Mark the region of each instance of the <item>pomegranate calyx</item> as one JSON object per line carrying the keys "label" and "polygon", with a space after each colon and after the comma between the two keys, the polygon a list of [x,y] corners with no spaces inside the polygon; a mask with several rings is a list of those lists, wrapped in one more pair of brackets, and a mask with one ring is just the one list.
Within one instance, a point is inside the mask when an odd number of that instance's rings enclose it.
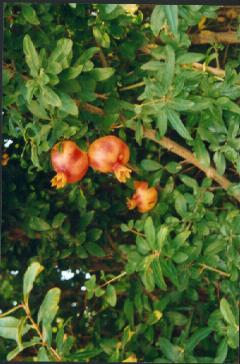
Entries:
{"label": "pomegranate calyx", "polygon": [[66,173],[60,172],[58,173],[52,178],[51,183],[52,187],[56,187],[54,188],[59,189],[64,188],[67,183],[67,178],[65,174]]}
{"label": "pomegranate calyx", "polygon": [[134,197],[134,196],[130,199],[131,198],[127,198],[127,206],[129,210],[130,210],[134,209],[137,205],[137,201]]}
{"label": "pomegranate calyx", "polygon": [[127,167],[120,164],[118,164],[114,169],[114,173],[119,182],[124,183],[126,183],[128,178],[130,178],[130,173],[131,175],[132,170],[128,168]]}

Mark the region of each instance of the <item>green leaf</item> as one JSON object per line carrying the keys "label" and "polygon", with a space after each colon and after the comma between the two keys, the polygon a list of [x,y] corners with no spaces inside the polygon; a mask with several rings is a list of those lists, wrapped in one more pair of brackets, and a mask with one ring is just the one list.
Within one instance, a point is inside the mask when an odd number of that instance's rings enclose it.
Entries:
{"label": "green leaf", "polygon": [[38,275],[43,271],[44,267],[40,264],[37,262],[33,262],[28,268],[25,273],[24,275],[23,282],[23,292],[24,302],[27,303],[28,301],[29,295],[31,291],[33,288],[33,284],[35,281]]}
{"label": "green leaf", "polygon": [[194,150],[196,157],[202,165],[203,167],[208,168],[210,165],[210,157],[208,152],[206,148],[204,143],[203,142],[200,138],[198,138],[194,140]]}
{"label": "green leaf", "polygon": [[177,111],[194,111],[194,105],[195,105],[193,101],[183,99],[181,98],[177,97],[170,101],[169,104],[171,107],[173,109]]}
{"label": "green leaf", "polygon": [[165,90],[169,90],[168,89],[171,85],[173,81],[175,70],[175,54],[174,50],[170,45],[166,45],[165,48],[166,58],[165,67],[165,71],[163,74],[163,78],[162,82],[164,86]]}
{"label": "green leaf", "polygon": [[33,43],[29,35],[25,35],[23,41],[23,49],[25,56],[26,63],[27,63],[30,69],[30,72],[33,77],[37,77],[40,67],[40,63],[39,56]]}
{"label": "green leaf", "polygon": [[104,9],[106,13],[106,14],[110,14],[112,12],[117,8],[118,4],[106,4],[105,6],[104,4]]}
{"label": "green leaf", "polygon": [[227,339],[225,338],[223,338],[218,346],[216,356],[214,360],[214,364],[224,364],[225,362],[226,356],[227,358],[228,348]]}
{"label": "green leaf", "polygon": [[51,325],[51,324],[54,319],[59,308],[60,293],[61,293],[60,289],[58,288],[53,288],[49,290],[45,296],[41,305],[38,312],[38,324],[42,321],[44,325],[46,323]]}
{"label": "green leaf", "polygon": [[98,51],[99,53],[99,47],[92,47],[84,51],[74,64],[74,66],[81,65],[82,65],[92,58]]}
{"label": "green leaf", "polygon": [[141,254],[146,255],[150,250],[149,244],[147,243],[146,239],[145,239],[141,236],[137,235],[136,240],[137,249]]}
{"label": "green leaf", "polygon": [[61,75],[61,79],[64,80],[69,80],[74,79],[80,75],[83,69],[83,65],[81,63],[80,65],[74,66],[67,69],[63,71],[63,73]]}
{"label": "green leaf", "polygon": [[101,47],[105,48],[109,48],[110,46],[110,39],[109,35],[98,27],[96,26],[94,26],[93,29],[93,34],[96,41]]}
{"label": "green leaf", "polygon": [[34,10],[32,6],[23,4],[25,5],[22,5],[22,13],[25,20],[31,24],[35,25],[39,25],[40,23],[35,10]]}
{"label": "green leaf", "polygon": [[188,259],[188,255],[182,252],[176,252],[178,253],[174,254],[172,258],[174,262],[178,264],[182,264],[184,262]]}
{"label": "green leaf", "polygon": [[39,362],[49,362],[50,360],[47,354],[47,352],[45,348],[43,347],[41,347],[38,352],[38,354],[37,358]]}
{"label": "green leaf", "polygon": [[17,340],[17,329],[19,324],[19,320],[18,319],[14,317],[9,316],[7,317],[0,318],[0,336],[6,339],[8,339]]}
{"label": "green leaf", "polygon": [[34,101],[32,100],[27,106],[31,113],[35,116],[39,118],[39,119],[48,120],[50,119],[45,109],[36,101]]}
{"label": "green leaf", "polygon": [[160,252],[161,252],[164,244],[167,238],[169,230],[167,226],[161,226],[159,232],[158,230],[157,239],[157,245]]}
{"label": "green leaf", "polygon": [[111,77],[115,72],[115,69],[110,67],[107,67],[103,68],[95,68],[91,73],[91,74],[96,81],[104,81]]}
{"label": "green leaf", "polygon": [[78,108],[75,101],[70,97],[66,94],[62,92],[59,92],[60,100],[61,104],[60,109],[61,110],[65,112],[70,115],[74,116],[78,116]]}
{"label": "green leaf", "polygon": [[139,119],[136,124],[136,131],[135,135],[136,139],[136,141],[141,147],[143,135],[143,126],[141,121]]}
{"label": "green leaf", "polygon": [[202,61],[205,57],[205,55],[200,53],[188,52],[189,53],[185,53],[177,57],[176,63],[179,64],[193,64],[191,63]]}
{"label": "green leaf", "polygon": [[153,160],[145,159],[141,161],[141,167],[146,171],[155,171],[161,169],[162,167],[160,163]]}
{"label": "green leaf", "polygon": [[226,161],[225,157],[223,153],[219,151],[216,151],[214,154],[213,159],[216,166],[217,172],[221,175],[223,175],[225,171],[226,167]]}
{"label": "green leaf", "polygon": [[192,138],[188,131],[182,122],[177,112],[171,109],[167,109],[167,113],[168,119],[173,129],[176,130],[177,133],[185,139],[190,140],[192,140]]}
{"label": "green leaf", "polygon": [[179,177],[184,184],[189,187],[193,189],[193,190],[195,194],[198,190],[199,189],[198,184],[196,180],[184,174],[180,175]]}
{"label": "green leaf", "polygon": [[90,243],[87,243],[85,247],[86,247],[86,249],[90,255],[98,257],[102,257],[106,256],[106,254],[104,250],[97,244],[93,242],[88,242]]}
{"label": "green leaf", "polygon": [[163,274],[165,277],[169,278],[170,281],[178,288],[179,288],[179,283],[178,272],[175,266],[172,262],[173,261],[161,259],[160,262]]}
{"label": "green leaf", "polygon": [[146,289],[146,290],[150,292],[154,290],[155,286],[155,281],[153,272],[151,268],[149,268],[145,270],[141,276],[141,278]]}
{"label": "green leaf", "polygon": [[180,164],[176,162],[170,162],[164,167],[169,173],[174,174],[178,173],[182,168],[181,164]]}
{"label": "green leaf", "polygon": [[123,309],[124,313],[126,316],[130,324],[133,324],[134,312],[134,305],[132,301],[128,298],[127,298],[124,303],[124,307]]}
{"label": "green leaf", "polygon": [[223,239],[216,238],[216,241],[215,241],[208,245],[204,251],[204,255],[214,255],[218,253],[224,249],[226,248],[226,241]]}
{"label": "green leaf", "polygon": [[91,242],[99,240],[102,235],[103,231],[102,230],[97,228],[92,228],[94,229],[89,230],[87,236],[87,240]]}
{"label": "green leaf", "polygon": [[162,5],[163,9],[164,7],[165,14],[167,18],[168,23],[170,27],[171,31],[174,35],[177,35],[178,31],[178,5]]}
{"label": "green leaf", "polygon": [[62,225],[67,216],[67,215],[60,212],[56,215],[55,216],[52,223],[52,227],[55,229],[59,229]]}
{"label": "green leaf", "polygon": [[146,238],[150,248],[153,250],[155,250],[155,238],[156,240],[155,234],[155,230],[152,219],[150,216],[148,216],[145,222],[144,227],[144,232],[146,236]]}
{"label": "green leaf", "polygon": [[185,349],[188,353],[192,352],[197,345],[208,336],[209,336],[212,331],[212,328],[210,328],[206,327],[208,328],[203,328],[197,329],[194,333],[190,338],[186,340],[185,345]]}
{"label": "green leaf", "polygon": [[160,5],[156,5],[153,10],[150,20],[150,26],[153,33],[156,38],[164,24],[165,18],[165,13],[162,6]]}
{"label": "green leaf", "polygon": [[62,68],[61,64],[53,60],[50,62],[48,62],[48,65],[46,69],[46,73],[54,75],[56,75],[60,73],[61,73],[62,69]]}
{"label": "green leaf", "polygon": [[90,361],[88,360],[96,356],[102,352],[102,349],[94,348],[96,349],[82,349],[73,354],[71,354],[70,359],[73,360],[78,360],[79,362],[86,361]]}
{"label": "green leaf", "polygon": [[168,127],[167,120],[167,114],[165,110],[166,109],[159,109],[157,113],[157,126],[159,130],[160,136],[162,137],[166,134],[167,130],[167,125]]}
{"label": "green leaf", "polygon": [[170,320],[174,325],[178,326],[182,326],[187,324],[188,320],[184,315],[178,312],[173,312],[171,311],[167,313],[167,315]]}
{"label": "green leaf", "polygon": [[153,270],[154,277],[156,285],[161,289],[165,291],[167,289],[167,285],[166,284],[162,273],[162,269],[160,263],[159,258],[157,255],[152,262],[151,265],[151,266]]}
{"label": "green leaf", "polygon": [[180,192],[176,191],[175,192],[175,208],[178,214],[182,217],[184,217],[186,215],[187,209],[187,203],[185,198]]}
{"label": "green leaf", "polygon": [[226,322],[231,325],[235,327],[236,325],[236,321],[230,306],[228,302],[225,298],[222,298],[220,302],[220,310],[223,317]]}
{"label": "green leaf", "polygon": [[29,220],[29,226],[32,230],[39,231],[47,231],[51,229],[50,225],[41,218],[40,218],[36,216],[31,216]]}
{"label": "green leaf", "polygon": [[46,104],[56,107],[62,107],[62,103],[58,95],[52,89],[47,86],[43,86],[45,87],[42,87],[42,95]]}
{"label": "green leaf", "polygon": [[109,284],[107,287],[106,292],[106,293],[105,297],[107,301],[112,307],[116,306],[117,301],[117,297],[115,288],[114,286]]}
{"label": "green leaf", "polygon": [[66,38],[62,38],[57,41],[57,45],[56,47],[51,54],[48,60],[48,62],[49,64],[53,62],[54,61],[59,62],[65,69],[65,63],[66,57],[67,57],[71,54],[73,43],[71,39]]}
{"label": "green leaf", "polygon": [[36,346],[40,341],[41,339],[38,337],[34,337],[31,341],[23,343],[21,347],[18,347],[13,350],[12,351],[8,353],[7,358],[8,361],[11,361],[13,359],[20,353],[24,350],[30,347]]}
{"label": "green leaf", "polygon": [[181,354],[180,348],[179,347],[172,344],[171,343],[169,340],[163,337],[160,337],[159,341],[159,345],[161,350],[166,358],[170,360],[173,363],[183,362],[178,360]]}

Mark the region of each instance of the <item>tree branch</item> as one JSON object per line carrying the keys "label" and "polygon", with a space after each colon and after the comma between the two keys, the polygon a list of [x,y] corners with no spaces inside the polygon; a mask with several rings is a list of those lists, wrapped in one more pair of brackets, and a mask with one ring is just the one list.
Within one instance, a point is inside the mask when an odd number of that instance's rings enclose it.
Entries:
{"label": "tree branch", "polygon": [[195,45],[199,45],[216,43],[231,44],[240,44],[240,39],[237,35],[237,32],[232,31],[222,32],[215,32],[207,30],[204,30],[199,33],[193,34],[190,36],[191,40],[191,43]]}
{"label": "tree branch", "polygon": [[[225,190],[226,190],[230,187],[231,183],[228,179],[223,176],[220,176],[214,168],[212,167],[207,168],[203,166],[195,156],[188,150],[175,142],[169,138],[163,137],[157,140],[155,131],[150,129],[144,131],[144,137],[151,140],[160,145],[164,148],[186,160],[188,163],[193,165],[206,174],[207,177],[212,179],[216,182]],[[100,108],[90,104],[82,104],[83,108],[91,113],[97,114],[104,117],[104,111]],[[240,195],[235,195],[234,198],[240,203]],[[134,127],[130,128],[135,131]]]}

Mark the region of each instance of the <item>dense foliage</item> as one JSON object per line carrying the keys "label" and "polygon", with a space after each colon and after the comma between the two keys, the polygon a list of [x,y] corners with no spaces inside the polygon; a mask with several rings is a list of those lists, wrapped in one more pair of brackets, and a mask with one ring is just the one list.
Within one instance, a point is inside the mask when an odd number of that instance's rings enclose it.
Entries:
{"label": "dense foliage", "polygon": [[[163,363],[211,363],[236,362],[239,328],[238,324],[240,216],[239,212],[240,136],[240,49],[234,45],[214,44],[199,45],[192,41],[192,33],[232,30],[239,34],[237,16],[232,8],[232,15],[219,22],[219,7],[199,5],[146,6],[106,4],[32,4],[10,3],[4,5],[3,134],[3,230],[0,296],[0,312],[10,312],[0,317],[0,359],[87,361],[147,361]],[[71,139],[85,152],[95,139],[110,134],[118,136],[130,147],[132,176],[124,185],[111,174],[101,174],[90,168],[82,181],[57,190],[52,187],[50,181],[54,174],[50,162],[50,151],[54,144],[65,139]],[[158,188],[158,204],[145,214],[127,208],[126,199],[134,194],[134,180],[149,182],[149,186]],[[192,154],[185,154],[185,148]]]}

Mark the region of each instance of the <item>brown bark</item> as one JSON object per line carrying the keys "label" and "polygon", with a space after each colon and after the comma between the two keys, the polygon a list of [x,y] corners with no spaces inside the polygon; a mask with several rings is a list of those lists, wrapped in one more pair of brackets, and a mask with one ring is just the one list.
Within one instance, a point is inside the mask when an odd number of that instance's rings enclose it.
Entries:
{"label": "brown bark", "polygon": [[197,45],[210,44],[214,43],[233,44],[238,44],[240,43],[240,39],[237,35],[237,33],[233,31],[221,32],[216,32],[205,30],[204,30],[199,33],[193,34],[190,36],[192,44]]}

